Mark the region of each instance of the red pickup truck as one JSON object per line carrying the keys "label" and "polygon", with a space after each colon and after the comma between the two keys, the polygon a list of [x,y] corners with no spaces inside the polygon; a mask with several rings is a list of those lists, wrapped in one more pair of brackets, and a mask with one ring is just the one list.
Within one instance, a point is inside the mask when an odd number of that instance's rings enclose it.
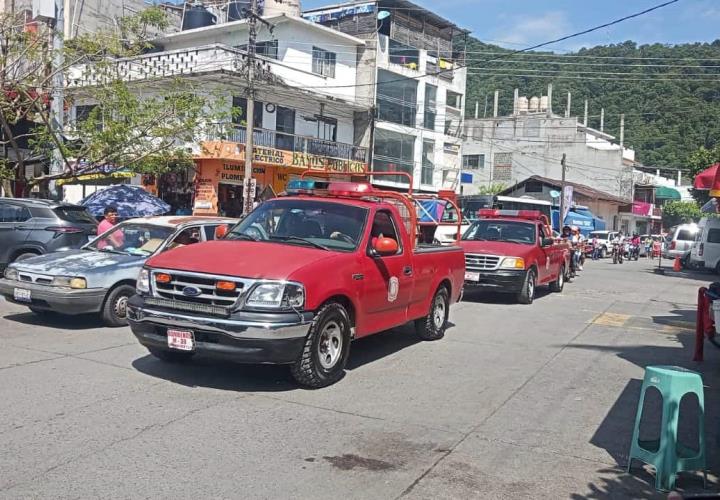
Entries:
{"label": "red pickup truck", "polygon": [[250,363],[289,364],[295,380],[309,387],[324,387],[342,378],[351,341],[414,321],[418,335],[427,341],[444,337],[450,305],[460,299],[464,278],[464,255],[461,248],[419,244],[417,217],[411,195],[377,190],[367,183],[296,181],[289,183],[288,195],[266,201],[228,232],[224,239],[168,251],[148,260],[137,281],[138,294],[129,300],[126,313],[134,335],[154,356],[169,362],[187,361],[196,354]]}
{"label": "red pickup truck", "polygon": [[459,244],[465,252],[466,271],[465,276],[465,285],[468,290],[475,289],[515,294],[518,302],[528,304],[533,302],[537,285],[548,285],[553,292],[562,292],[569,268],[570,250],[567,243],[553,238],[553,234],[546,217],[540,211],[483,209],[478,212],[479,217],[464,234]]}

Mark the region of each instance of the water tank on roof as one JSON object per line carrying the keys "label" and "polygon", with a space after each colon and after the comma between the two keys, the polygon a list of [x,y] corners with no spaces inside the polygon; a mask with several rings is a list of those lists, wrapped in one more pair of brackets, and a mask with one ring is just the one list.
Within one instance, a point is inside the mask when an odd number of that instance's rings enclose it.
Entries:
{"label": "water tank on roof", "polygon": [[206,9],[203,5],[195,3],[191,5],[186,6],[182,22],[182,30],[189,30],[214,25],[217,23],[217,17]]}
{"label": "water tank on roof", "polygon": [[529,111],[532,112],[536,112],[539,110],[540,100],[537,96],[534,96],[530,98],[529,105]]}
{"label": "water tank on roof", "polygon": [[528,112],[529,104],[528,99],[526,96],[522,96],[518,98],[518,113],[526,113]]}
{"label": "water tank on roof", "polygon": [[301,13],[300,0],[264,0],[263,16],[270,16],[285,15],[295,17],[300,17]]}
{"label": "water tank on roof", "polygon": [[251,9],[251,1],[247,0],[240,0],[238,1],[233,1],[229,2],[227,9],[227,21],[229,22],[233,21],[240,20],[247,18],[249,13]]}

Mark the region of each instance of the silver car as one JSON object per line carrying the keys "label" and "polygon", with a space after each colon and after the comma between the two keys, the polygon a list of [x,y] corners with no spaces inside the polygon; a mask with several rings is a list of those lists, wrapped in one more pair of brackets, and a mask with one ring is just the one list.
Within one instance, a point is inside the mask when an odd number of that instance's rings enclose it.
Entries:
{"label": "silver car", "polygon": [[5,270],[4,279],[0,279],[0,292],[8,301],[27,306],[35,313],[55,312],[65,314],[99,313],[107,326],[120,326],[126,324],[126,303],[128,298],[135,294],[135,281],[142,266],[148,258],[161,252],[181,246],[212,240],[229,227],[237,223],[237,218],[164,216],[132,219],[118,224],[78,250],[58,252],[29,258],[12,264]]}

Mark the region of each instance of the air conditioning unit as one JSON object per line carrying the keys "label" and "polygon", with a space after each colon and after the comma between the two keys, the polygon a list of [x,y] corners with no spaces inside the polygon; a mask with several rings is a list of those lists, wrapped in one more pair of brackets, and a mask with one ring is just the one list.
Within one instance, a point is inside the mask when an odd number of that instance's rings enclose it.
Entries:
{"label": "air conditioning unit", "polygon": [[34,21],[41,21],[45,22],[56,19],[55,0],[32,0],[32,15]]}

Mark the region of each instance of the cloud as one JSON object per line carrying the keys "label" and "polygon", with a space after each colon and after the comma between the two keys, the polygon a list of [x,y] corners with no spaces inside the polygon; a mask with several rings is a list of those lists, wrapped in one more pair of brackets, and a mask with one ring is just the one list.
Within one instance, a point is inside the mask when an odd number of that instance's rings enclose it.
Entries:
{"label": "cloud", "polygon": [[548,41],[570,33],[571,27],[565,12],[561,11],[551,11],[539,16],[514,16],[514,22],[508,25],[502,26],[492,34],[493,38],[508,45],[515,46],[527,46]]}

